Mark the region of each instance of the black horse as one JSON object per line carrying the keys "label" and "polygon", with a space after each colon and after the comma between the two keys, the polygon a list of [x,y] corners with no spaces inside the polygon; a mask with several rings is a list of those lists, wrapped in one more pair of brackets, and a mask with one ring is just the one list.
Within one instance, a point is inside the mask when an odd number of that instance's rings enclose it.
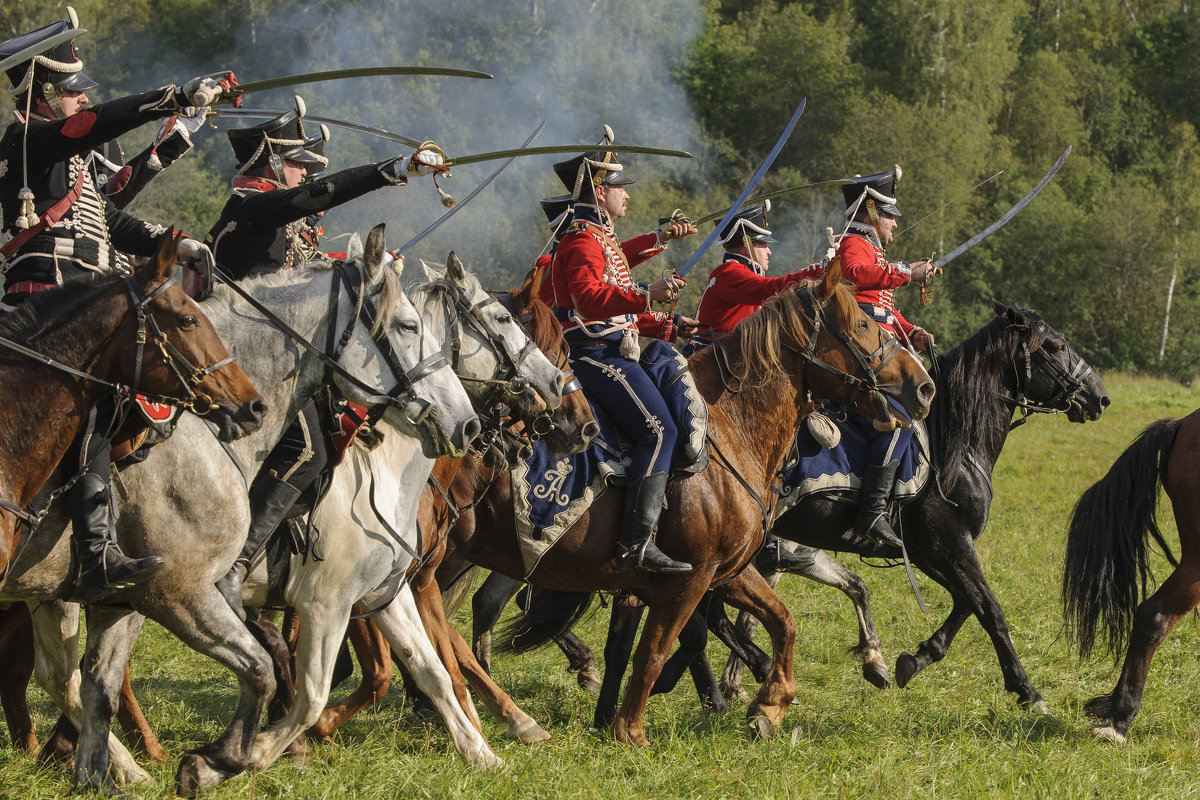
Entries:
{"label": "black horse", "polygon": [[[933,373],[938,393],[927,422],[933,449],[934,477],[920,496],[900,509],[900,526],[911,563],[946,589],[954,600],[950,614],[940,628],[917,648],[916,654],[902,653],[896,665],[896,681],[903,688],[925,667],[942,659],[955,635],[969,616],[975,615],[991,638],[999,659],[1006,690],[1015,693],[1021,706],[1045,710],[1043,698],[1030,681],[1013,646],[1002,609],[987,584],[973,544],[987,524],[992,497],[991,475],[1009,432],[1034,412],[1065,413],[1073,423],[1097,419],[1110,401],[1101,380],[1065,339],[1035,312],[994,302],[996,316],[973,336],[938,358]],[[781,537],[814,548],[853,553],[868,557],[901,558],[900,550],[877,545],[852,533],[858,502],[828,494],[807,496],[778,518],[772,532]],[[655,691],[667,691],[689,665],[695,680],[710,672],[704,660],[703,633],[694,631],[661,674]],[[625,661],[611,640],[606,648],[606,681],[612,673],[619,682]],[[724,617],[714,602],[709,620],[718,621]],[[537,627],[550,631],[544,612]],[[701,698],[710,698],[714,687],[703,687]],[[605,708],[597,708],[597,720],[607,717]],[[561,608],[567,605],[560,596],[553,599]],[[855,603],[865,603],[865,591]]]}

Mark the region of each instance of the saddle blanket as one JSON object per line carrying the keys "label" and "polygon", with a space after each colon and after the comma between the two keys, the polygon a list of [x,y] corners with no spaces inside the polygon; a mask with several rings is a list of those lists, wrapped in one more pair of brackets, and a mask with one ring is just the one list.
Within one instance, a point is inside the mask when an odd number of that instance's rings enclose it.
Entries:
{"label": "saddle blanket", "polygon": [[628,461],[622,459],[621,437],[612,420],[593,404],[592,410],[601,432],[585,452],[577,454],[552,454],[543,441],[535,441],[530,458],[517,461],[511,472],[514,517],[524,563],[526,576],[532,573],[540,559],[562,535],[611,484],[623,482]]}
{"label": "saddle blanket", "polygon": [[[872,431],[872,422],[857,414],[836,413],[829,416],[841,431],[841,441],[835,448],[827,449],[818,444],[804,424],[799,427],[793,459],[783,466],[785,473],[776,512],[777,518],[805,496],[821,492],[840,492],[857,496],[867,461],[867,443]],[[902,504],[915,498],[925,486],[930,474],[930,441],[924,421],[915,421],[913,435],[905,451],[896,455],[900,462],[892,499]]]}

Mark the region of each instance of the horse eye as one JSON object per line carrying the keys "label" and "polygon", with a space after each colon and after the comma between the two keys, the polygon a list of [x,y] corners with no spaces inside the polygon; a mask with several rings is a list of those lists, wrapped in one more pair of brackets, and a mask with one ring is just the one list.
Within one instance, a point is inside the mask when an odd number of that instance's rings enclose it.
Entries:
{"label": "horse eye", "polygon": [[405,332],[414,334],[418,332],[418,327],[416,323],[409,321],[402,321],[399,326]]}
{"label": "horse eye", "polygon": [[497,319],[500,324],[507,324],[511,323],[514,319],[510,315],[506,313],[499,316]]}
{"label": "horse eye", "polygon": [[188,315],[180,318],[180,327],[186,329],[193,329],[199,326],[198,318],[192,315]]}

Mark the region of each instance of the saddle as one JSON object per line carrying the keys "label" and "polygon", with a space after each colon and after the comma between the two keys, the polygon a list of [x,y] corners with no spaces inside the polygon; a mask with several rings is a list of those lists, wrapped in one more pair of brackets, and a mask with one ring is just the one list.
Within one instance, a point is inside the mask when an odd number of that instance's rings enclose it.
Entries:
{"label": "saddle", "polygon": [[[867,461],[867,446],[872,430],[872,423],[860,415],[838,410],[828,416],[840,433],[840,441],[833,447],[824,446],[816,440],[807,425],[800,424],[793,449],[783,467],[783,478],[775,514],[780,516],[806,496],[828,492],[838,499],[858,505],[859,490]],[[915,421],[911,440],[905,451],[894,454],[900,462],[892,495],[892,501],[902,505],[917,498],[927,483],[932,470],[930,458],[931,448],[929,435],[924,421]]]}

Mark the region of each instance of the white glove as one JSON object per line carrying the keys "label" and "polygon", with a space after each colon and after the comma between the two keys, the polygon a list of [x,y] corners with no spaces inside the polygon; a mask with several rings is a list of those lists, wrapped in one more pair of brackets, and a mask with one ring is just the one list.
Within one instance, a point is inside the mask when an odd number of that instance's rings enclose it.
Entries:
{"label": "white glove", "polygon": [[236,79],[232,78],[232,73],[220,73],[227,77],[202,76],[191,79],[178,88],[177,95],[182,98],[181,106],[205,107],[213,105],[231,86],[236,85]]}
{"label": "white glove", "polygon": [[423,176],[431,175],[438,171],[437,167],[444,165],[444,159],[439,153],[428,149],[419,151],[412,156],[406,157],[402,160],[403,171]]}
{"label": "white glove", "polygon": [[195,107],[186,107],[179,110],[173,119],[169,117],[161,123],[155,141],[161,141],[174,132],[178,132],[190,140],[191,135],[203,127],[206,117],[203,109]]}
{"label": "white glove", "polygon": [[213,258],[212,254],[208,247],[202,242],[191,238],[181,238],[179,242],[179,261],[189,263],[207,260],[211,262]]}

